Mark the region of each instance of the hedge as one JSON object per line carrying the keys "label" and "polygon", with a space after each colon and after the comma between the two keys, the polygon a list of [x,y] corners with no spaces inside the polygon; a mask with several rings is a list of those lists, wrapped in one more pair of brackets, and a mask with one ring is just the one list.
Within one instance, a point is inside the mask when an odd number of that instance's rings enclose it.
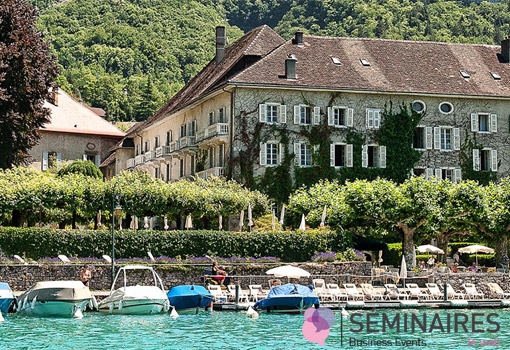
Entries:
{"label": "hedge", "polygon": [[[213,255],[223,257],[251,257],[272,256],[277,257],[284,261],[308,261],[316,252],[336,251],[342,239],[338,232],[327,230],[291,231],[279,232],[238,232],[216,231],[194,231],[116,230],[115,235],[115,258],[134,258],[147,256],[147,251],[151,251],[154,256],[182,257]],[[34,260],[46,257],[55,257],[62,254],[72,257],[94,257],[99,258],[104,254],[111,255],[112,244],[111,237],[111,231],[103,230],[60,230],[41,228],[28,228],[0,227],[0,249],[6,254],[11,256],[17,254]]]}

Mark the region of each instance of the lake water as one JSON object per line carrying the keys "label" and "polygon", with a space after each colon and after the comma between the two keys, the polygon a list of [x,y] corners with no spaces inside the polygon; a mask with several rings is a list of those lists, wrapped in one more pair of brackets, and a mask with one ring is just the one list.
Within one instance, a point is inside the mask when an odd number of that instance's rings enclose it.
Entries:
{"label": "lake water", "polygon": [[[21,317],[14,315],[4,316],[5,322],[0,322],[0,349],[182,349],[391,349],[396,347],[418,349],[510,349],[510,309],[451,310],[419,309],[413,310],[381,310],[374,311],[349,311],[350,315],[342,319],[340,312],[335,311],[332,326],[323,346],[308,341],[303,335],[304,315],[269,314],[261,313],[258,319],[247,318],[244,312],[204,312],[198,315],[182,315],[174,320],[167,315],[139,316],[105,315],[97,313],[86,313],[82,319],[68,319]],[[397,332],[397,322],[402,327]],[[427,329],[424,333],[420,323]]]}

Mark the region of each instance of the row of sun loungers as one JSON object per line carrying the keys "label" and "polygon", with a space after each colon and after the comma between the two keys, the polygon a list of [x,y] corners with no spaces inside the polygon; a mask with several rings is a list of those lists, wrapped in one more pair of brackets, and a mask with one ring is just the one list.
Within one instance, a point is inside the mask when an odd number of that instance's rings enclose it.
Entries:
{"label": "row of sun loungers", "polygon": [[[435,283],[426,283],[426,288],[420,288],[416,283],[407,283],[405,288],[400,288],[395,284],[384,284],[384,288],[371,286],[373,285],[369,283],[362,283],[357,286],[353,283],[345,283],[341,289],[337,284],[326,283],[321,279],[313,280],[315,290],[321,301],[340,301],[359,300],[363,301],[392,300],[404,300],[417,299],[418,301],[437,300],[444,300],[444,290],[440,289],[439,285]],[[446,284],[446,292],[448,300],[455,299],[485,299],[487,295],[478,291],[476,287],[473,283],[464,283],[462,286],[464,292],[456,291],[450,284]],[[510,298],[510,293],[505,291],[496,283],[487,283],[490,292],[487,298],[500,299],[505,299]]]}

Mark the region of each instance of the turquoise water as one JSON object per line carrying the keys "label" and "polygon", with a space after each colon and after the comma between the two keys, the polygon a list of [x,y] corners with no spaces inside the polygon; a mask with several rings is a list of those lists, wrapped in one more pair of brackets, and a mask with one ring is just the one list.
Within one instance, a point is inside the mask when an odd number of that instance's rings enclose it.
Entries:
{"label": "turquoise water", "polygon": [[[510,310],[500,309],[465,310],[441,310],[427,309],[405,310],[381,310],[374,311],[348,311],[352,314],[347,318],[342,318],[339,312],[335,311],[334,323],[323,346],[309,342],[303,337],[302,328],[305,319],[303,315],[268,314],[262,313],[258,319],[247,318],[243,312],[222,312],[202,313],[198,315],[182,315],[174,320],[167,315],[139,316],[105,315],[97,313],[86,313],[83,319],[67,319],[23,317],[12,315],[4,316],[5,322],[0,322],[0,349],[220,349],[391,349],[396,347],[418,349],[510,349]],[[437,328],[439,318],[446,330],[447,316],[452,321],[456,312],[461,322],[467,320],[468,334],[460,327],[456,333],[452,328],[450,333],[444,333],[438,330],[424,332],[420,330],[396,332],[396,328],[382,332],[382,321],[383,315],[393,322],[398,313],[402,321],[405,314],[409,321],[414,314],[419,319],[425,315],[430,327],[433,317],[438,317],[433,325]],[[486,330],[482,333],[471,333],[474,320],[476,330]],[[373,343],[368,343],[348,344],[351,339]],[[499,346],[486,346],[489,341],[499,341]],[[487,329],[495,330],[499,327],[495,333],[488,333]],[[371,333],[366,331],[367,319]],[[363,323],[363,331],[357,332],[360,328]]]}

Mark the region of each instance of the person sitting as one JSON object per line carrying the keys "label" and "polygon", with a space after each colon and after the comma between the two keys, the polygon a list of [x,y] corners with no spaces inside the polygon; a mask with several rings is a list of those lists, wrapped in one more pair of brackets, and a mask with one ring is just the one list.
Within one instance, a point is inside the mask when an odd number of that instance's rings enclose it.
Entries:
{"label": "person sitting", "polygon": [[469,266],[468,270],[474,272],[479,272],[479,268],[477,267],[476,262],[473,262],[471,266]]}
{"label": "person sitting", "polygon": [[454,263],[454,265],[452,267],[452,273],[457,273],[458,271],[458,267],[457,269],[458,263]]}
{"label": "person sitting", "polygon": [[80,274],[79,272],[80,279],[85,286],[89,287],[89,283],[92,277],[92,273],[88,265],[84,265],[80,271]]}
{"label": "person sitting", "polygon": [[432,269],[435,265],[435,261],[434,257],[430,257],[427,262],[428,266],[428,267]]}
{"label": "person sitting", "polygon": [[217,280],[220,285],[224,285],[225,281],[227,277],[227,272],[223,270],[219,267],[218,263],[215,259],[213,262],[212,271],[215,276],[214,275],[215,280]]}

